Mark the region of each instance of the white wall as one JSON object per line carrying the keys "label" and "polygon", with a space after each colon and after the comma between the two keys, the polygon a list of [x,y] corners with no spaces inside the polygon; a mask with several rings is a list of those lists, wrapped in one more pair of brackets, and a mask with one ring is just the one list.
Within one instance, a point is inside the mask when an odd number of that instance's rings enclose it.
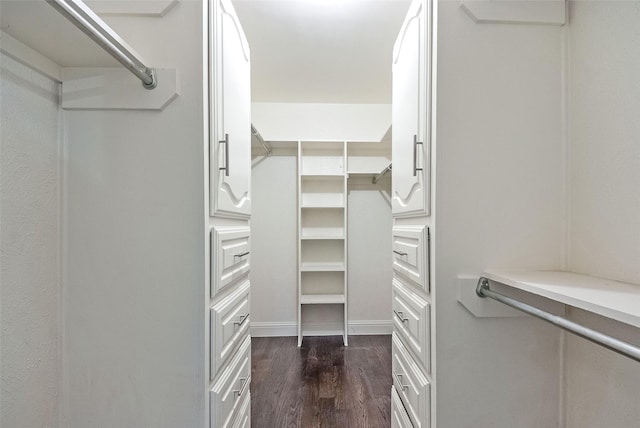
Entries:
{"label": "white wall", "polygon": [[295,325],[297,316],[297,160],[295,155],[287,156],[270,156],[252,168],[251,268],[251,311],[252,335],[282,335],[284,330],[290,334],[296,334],[290,325]]}
{"label": "white wall", "polygon": [[67,282],[65,290],[66,418],[65,427],[196,427],[203,426],[205,391],[203,368],[204,355],[204,269],[202,221],[203,205],[203,141],[202,2],[182,1],[163,18],[110,17],[108,23],[151,64],[178,68],[180,78],[180,96],[162,112],[136,111],[67,111],[67,130]]}
{"label": "white wall", "polygon": [[391,248],[392,244],[391,233],[392,224],[391,209],[388,198],[390,193],[390,180],[386,178],[373,185],[369,177],[358,182],[369,184],[355,184],[358,178],[350,178],[348,182],[348,254],[349,320],[353,323],[360,323],[359,329],[365,332],[368,321],[374,325],[388,325],[391,332],[391,285],[392,281]]}
{"label": "white wall", "polygon": [[58,427],[60,366],[59,288],[60,278],[60,169],[59,152],[60,112],[58,106],[58,84],[2,54],[0,58],[1,69],[0,84],[1,141],[0,170],[0,242],[1,254],[0,285],[1,362],[0,427]]}
{"label": "white wall", "polygon": [[[252,263],[251,278],[252,336],[270,336],[297,335],[297,159],[295,155],[280,155],[269,157],[254,164],[252,171],[252,190],[253,194],[251,227],[252,231],[251,245]],[[351,334],[389,333],[391,314],[391,265],[390,261],[391,237],[391,218],[389,205],[377,189],[389,187],[388,181],[377,186],[366,185],[350,187],[348,199],[348,233],[349,321]],[[330,329],[336,326],[335,319],[342,320],[342,306],[305,309],[305,322],[321,329],[325,325]]]}
{"label": "white wall", "polygon": [[[571,1],[570,6],[569,38],[570,128],[571,203],[570,268],[577,271],[640,285],[640,136],[640,25],[640,1]],[[566,364],[566,428],[625,427],[637,426],[640,420],[640,373],[638,363],[571,335],[567,335]],[[637,329],[575,310],[570,313],[573,319],[640,346],[640,334]]]}
{"label": "white wall", "polygon": [[562,27],[547,26],[473,23],[456,1],[439,0],[437,84],[436,183],[435,279],[437,392],[437,423],[439,428],[477,427],[522,428],[556,427],[560,425],[560,334],[557,328],[532,318],[475,318],[457,302],[457,275],[478,274],[491,267],[557,269],[562,267],[565,205],[561,102],[562,88]]}
{"label": "white wall", "polygon": [[391,123],[391,104],[328,104],[306,103],[252,103],[252,121],[266,141],[347,141],[378,142],[383,138]]}

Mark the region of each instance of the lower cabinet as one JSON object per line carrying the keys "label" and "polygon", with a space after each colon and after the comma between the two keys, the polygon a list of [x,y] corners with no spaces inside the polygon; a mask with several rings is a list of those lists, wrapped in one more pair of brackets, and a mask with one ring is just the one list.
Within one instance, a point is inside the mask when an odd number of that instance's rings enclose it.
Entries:
{"label": "lower cabinet", "polygon": [[396,333],[394,332],[392,338],[392,365],[393,387],[405,409],[413,427],[418,428],[430,427],[430,383],[427,377],[416,363]]}
{"label": "lower cabinet", "polygon": [[398,394],[394,386],[391,389],[391,428],[413,428],[413,426]]}
{"label": "lower cabinet", "polygon": [[251,361],[251,336],[246,336],[242,344],[229,363],[221,371],[210,392],[210,428],[244,427],[249,425],[250,401]]}

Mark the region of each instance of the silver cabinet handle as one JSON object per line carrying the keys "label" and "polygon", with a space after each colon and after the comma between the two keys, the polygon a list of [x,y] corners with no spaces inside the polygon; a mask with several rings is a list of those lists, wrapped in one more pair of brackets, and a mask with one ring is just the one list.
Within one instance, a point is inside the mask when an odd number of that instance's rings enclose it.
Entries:
{"label": "silver cabinet handle", "polygon": [[248,380],[248,378],[239,378],[238,380],[242,382],[240,388],[237,390],[233,390],[234,400],[240,397],[241,395],[242,390],[244,389],[245,385]]}
{"label": "silver cabinet handle", "polygon": [[414,134],[413,139],[413,170],[414,168],[413,175],[414,177],[417,176],[417,171],[421,171],[424,169],[422,168],[418,168],[417,165],[417,146],[424,144],[421,142],[417,141],[417,135]]}
{"label": "silver cabinet handle", "polygon": [[409,387],[409,385],[403,385],[402,382],[402,377],[405,375],[400,374],[396,374],[396,377],[398,381],[398,383],[402,391],[406,391]]}
{"label": "silver cabinet handle", "polygon": [[394,310],[395,311],[393,311],[396,316],[403,323],[407,322],[410,319],[403,317],[403,312]]}
{"label": "silver cabinet handle", "polygon": [[247,315],[242,315],[240,316],[238,321],[234,321],[234,326],[238,326],[239,328],[249,317],[249,313],[245,314]]}
{"label": "silver cabinet handle", "polygon": [[250,254],[250,251],[247,251],[239,254],[235,254],[234,257],[235,258],[240,258]]}
{"label": "silver cabinet handle", "polygon": [[409,254],[406,252],[401,251],[397,250],[396,251],[394,248],[393,253],[397,254],[401,256],[405,256]]}
{"label": "silver cabinet handle", "polygon": [[225,172],[225,176],[229,176],[229,134],[225,134],[225,139],[220,141],[219,140],[219,144],[225,144],[225,162],[224,167],[220,167],[219,170],[224,170]]}

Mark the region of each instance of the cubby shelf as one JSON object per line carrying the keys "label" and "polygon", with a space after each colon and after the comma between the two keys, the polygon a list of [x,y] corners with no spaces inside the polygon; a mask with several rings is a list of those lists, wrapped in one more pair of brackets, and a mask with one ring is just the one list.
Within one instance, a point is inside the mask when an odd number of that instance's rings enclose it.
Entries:
{"label": "cubby shelf", "polygon": [[343,304],[346,302],[344,294],[304,294],[300,296],[300,304],[304,305],[309,304]]}
{"label": "cubby shelf", "polygon": [[298,347],[302,345],[303,333],[304,305],[343,305],[343,337],[344,345],[348,345],[347,330],[347,289],[346,230],[347,208],[346,204],[347,186],[345,170],[346,160],[346,143],[298,142],[298,234],[299,238],[298,257]]}
{"label": "cubby shelf", "polygon": [[305,263],[301,263],[300,268],[300,272],[339,272],[345,270],[345,266],[344,262],[330,263],[320,263],[309,262]]}

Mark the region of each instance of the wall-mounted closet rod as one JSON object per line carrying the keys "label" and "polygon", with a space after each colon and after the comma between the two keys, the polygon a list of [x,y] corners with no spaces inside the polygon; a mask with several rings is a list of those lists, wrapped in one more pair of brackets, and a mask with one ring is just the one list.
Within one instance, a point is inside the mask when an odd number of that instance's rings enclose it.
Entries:
{"label": "wall-mounted closet rod", "polygon": [[381,178],[392,170],[392,164],[390,163],[387,167],[373,178],[372,181],[373,184],[376,184]]}
{"label": "wall-mounted closet rod", "polygon": [[586,339],[639,362],[640,362],[640,348],[628,343],[591,329],[582,325],[569,320],[563,317],[552,314],[535,307],[493,291],[489,287],[489,281],[486,277],[481,277],[478,282],[476,290],[477,295],[482,298],[488,297],[531,315],[542,319],[548,322]]}
{"label": "wall-mounted closet rod", "polygon": [[256,139],[260,142],[267,154],[267,156],[271,156],[272,150],[264,140],[253,124],[251,124],[251,131],[252,135],[256,137]]}
{"label": "wall-mounted closet rod", "polygon": [[141,80],[143,85],[147,89],[154,89],[157,85],[157,77],[154,69],[146,67],[132,48],[127,45],[118,35],[81,0],[45,0],[112,56]]}

